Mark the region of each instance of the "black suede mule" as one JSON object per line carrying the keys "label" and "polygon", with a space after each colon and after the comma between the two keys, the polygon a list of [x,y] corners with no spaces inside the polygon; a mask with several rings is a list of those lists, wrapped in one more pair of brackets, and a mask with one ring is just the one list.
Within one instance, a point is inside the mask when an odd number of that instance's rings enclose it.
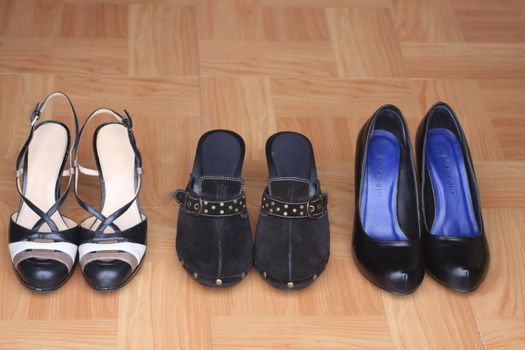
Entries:
{"label": "black suede mule", "polygon": [[253,265],[253,249],[252,236],[241,173],[245,151],[244,141],[237,133],[225,130],[215,130],[205,133],[199,140],[192,172],[186,189],[175,191],[175,198],[180,205],[177,229],[176,247],[178,256],[183,266],[198,282],[211,287],[226,287],[234,285],[243,279]]}
{"label": "black suede mule", "polygon": [[[9,251],[17,276],[24,286],[34,291],[49,291],[57,289],[65,283],[75,269],[79,230],[77,224],[60,213],[60,208],[65,200],[72,182],[73,166],[72,150],[78,139],[78,125],[76,113],[70,99],[62,92],[54,92],[37,105],[31,116],[29,135],[16,161],[16,185],[21,199],[18,210],[11,216],[9,228]],[[56,97],[63,97],[71,108],[74,125],[73,143],[68,127],[60,121],[48,120],[37,123],[48,102]],[[67,186],[61,193],[60,182],[62,176],[70,177]],[[64,170],[69,153],[70,167]]]}
{"label": "black suede mule", "polygon": [[486,276],[490,257],[483,222],[477,182],[467,142],[459,121],[452,109],[447,104],[439,102],[430,109],[419,127],[417,140],[418,158],[420,165],[420,177],[421,185],[424,251],[426,267],[430,274],[442,284],[456,291],[467,292],[477,289]]}
{"label": "black suede mule", "polygon": [[360,270],[371,282],[385,290],[398,294],[408,294],[415,291],[424,278],[424,270],[421,252],[421,237],[416,177],[409,133],[403,115],[395,106],[386,105],[379,108],[363,127],[359,135],[356,148],[355,179],[355,208],[353,246],[355,259]]}
{"label": "black suede mule", "polygon": [[[81,166],[78,162],[78,148],[75,152],[75,194],[78,202],[91,216],[83,221],[80,226],[81,233],[79,251],[79,261],[84,276],[89,285],[96,290],[109,291],[121,288],[131,280],[142,264],[146,250],[147,220],[140,207],[139,196],[142,184],[142,165],[141,156],[136,144],[132,129],[131,116],[126,112],[126,118],[111,109],[102,108],[94,111],[89,115],[79,134],[80,139],[88,123],[96,117],[102,115],[113,117],[117,122],[103,122],[96,128],[93,138],[93,147],[97,169],[91,169]],[[78,194],[78,182],[80,174],[98,177],[101,187],[101,209],[96,209],[80,198]]]}
{"label": "black suede mule", "polygon": [[309,140],[303,135],[292,132],[280,132],[270,137],[265,145],[269,172],[269,180],[262,197],[261,209],[256,232],[255,265],[269,283],[275,287],[282,289],[301,289],[315,281],[325,268],[329,257],[329,222],[327,210],[327,196],[321,190],[317,175],[313,149]]}

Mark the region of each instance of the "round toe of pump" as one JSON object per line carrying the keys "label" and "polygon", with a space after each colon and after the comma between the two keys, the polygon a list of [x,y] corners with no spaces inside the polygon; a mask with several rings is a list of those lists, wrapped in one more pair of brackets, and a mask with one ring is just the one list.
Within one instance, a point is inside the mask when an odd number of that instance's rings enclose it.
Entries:
{"label": "round toe of pump", "polygon": [[476,290],[480,285],[483,281],[485,277],[485,271],[478,269],[461,266],[457,266],[449,269],[445,271],[441,271],[440,273],[431,273],[439,282],[448,288],[456,291],[463,292],[468,292]]}
{"label": "round toe of pump", "polygon": [[382,288],[392,293],[404,295],[412,293],[418,288],[422,281],[424,276],[423,272],[392,271],[383,276],[377,284]]}
{"label": "round toe of pump", "polygon": [[83,271],[85,278],[92,287],[99,290],[113,290],[121,287],[132,277],[132,270],[130,265],[122,261],[116,260],[111,261],[92,261],[85,265]]}
{"label": "round toe of pump", "polygon": [[66,265],[58,261],[48,259],[44,260],[33,258],[23,260],[19,263],[16,270],[19,277],[28,288],[39,291],[47,291],[56,289],[62,285],[69,278],[69,272]]}
{"label": "round toe of pump", "polygon": [[405,295],[413,293],[420,285],[424,277],[424,271],[423,267],[415,269],[405,270],[382,270],[384,271],[371,270],[359,263],[358,264],[359,270],[367,279],[380,288],[394,294]]}

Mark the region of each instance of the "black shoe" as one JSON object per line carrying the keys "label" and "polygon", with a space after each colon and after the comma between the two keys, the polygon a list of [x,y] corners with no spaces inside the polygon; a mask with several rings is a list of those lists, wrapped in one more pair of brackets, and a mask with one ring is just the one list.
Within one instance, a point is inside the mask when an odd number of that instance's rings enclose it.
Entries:
{"label": "black shoe", "polygon": [[[93,144],[97,170],[83,167],[78,164],[78,149],[75,150],[75,193],[78,202],[91,216],[81,223],[81,233],[79,251],[79,260],[83,274],[89,285],[96,290],[109,291],[120,288],[129,282],[142,264],[146,250],[147,220],[140,207],[139,196],[142,184],[142,160],[133,135],[131,118],[127,112],[125,118],[113,110],[102,108],[94,111],[90,114],[79,133],[79,140],[85,130],[86,126],[95,116],[104,115],[113,117],[117,121],[101,123],[96,129],[93,138]],[[78,178],[80,174],[98,177],[101,185],[101,204],[99,211],[81,199],[78,194]]]}
{"label": "black shoe", "polygon": [[424,252],[426,266],[431,275],[448,288],[467,293],[477,288],[485,278],[490,260],[487,241],[485,235],[477,183],[471,158],[466,139],[456,116],[450,107],[440,101],[430,109],[418,130],[417,144],[418,158],[420,165]]}
{"label": "black shoe", "polygon": [[421,236],[416,177],[409,133],[403,115],[396,106],[386,105],[379,108],[360,131],[356,147],[355,180],[355,208],[353,246],[357,264],[360,270],[372,283],[390,292],[398,294],[408,294],[414,292],[423,280],[424,270],[421,252]]}
{"label": "black shoe", "polygon": [[203,134],[198,143],[194,165],[187,188],[176,192],[175,197],[180,206],[177,229],[176,247],[178,256],[183,266],[198,282],[211,287],[226,287],[234,285],[243,279],[253,265],[253,243],[244,190],[244,185],[241,174],[245,151],[245,144],[241,137],[232,131],[222,130],[214,130]]}
{"label": "black shoe", "polygon": [[266,153],[269,171],[268,184],[263,194],[260,214],[256,230],[255,265],[269,283],[275,287],[282,289],[301,289],[311,284],[324,270],[329,258],[329,222],[327,210],[327,196],[322,193],[317,176],[313,150],[310,141],[303,135],[292,132],[282,132],[269,137],[266,146]]}
{"label": "black shoe", "polygon": [[[71,107],[74,124],[73,146],[78,140],[78,124],[75,110],[69,98],[59,91],[51,94],[42,102],[37,105],[30,119],[31,126],[29,136],[18,157],[16,164],[17,189],[21,198],[18,210],[11,216],[9,230],[9,249],[14,268],[20,281],[28,288],[37,291],[48,291],[56,289],[64,284],[72,274],[75,268],[79,229],[77,224],[60,213],[60,208],[67,196],[72,180],[73,161],[70,154],[70,168],[64,170],[71,144],[70,132],[66,125],[59,121],[49,120],[37,123],[41,113],[49,101],[56,97],[63,97]],[[61,194],[60,183],[61,176],[69,176],[69,181],[65,189]]]}

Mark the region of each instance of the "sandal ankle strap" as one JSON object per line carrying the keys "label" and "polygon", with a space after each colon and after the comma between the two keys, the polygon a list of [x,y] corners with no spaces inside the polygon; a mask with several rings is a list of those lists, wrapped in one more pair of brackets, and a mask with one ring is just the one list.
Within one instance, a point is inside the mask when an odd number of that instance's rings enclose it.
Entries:
{"label": "sandal ankle strap", "polygon": [[[22,200],[31,210],[37,214],[40,218],[35,224],[32,229],[36,231],[40,229],[43,224],[47,224],[52,232],[59,231],[57,226],[51,217],[58,210],[65,200],[69,191],[72,181],[72,176],[74,173],[73,158],[72,156],[78,142],[78,120],[76,111],[70,98],[63,92],[57,91],[50,94],[42,101],[37,103],[30,117],[30,129],[28,137],[19,154],[16,161],[16,188]],[[20,180],[24,173],[24,165],[27,160],[28,150],[35,131],[38,126],[37,122],[40,118],[41,114],[49,102],[56,97],[61,97],[65,99],[71,107],[75,131],[73,145],[70,149],[69,156],[70,168],[62,172],[62,176],[68,176],[68,183],[63,193],[59,195],[55,203],[45,212],[25,196],[25,190],[23,185]]]}

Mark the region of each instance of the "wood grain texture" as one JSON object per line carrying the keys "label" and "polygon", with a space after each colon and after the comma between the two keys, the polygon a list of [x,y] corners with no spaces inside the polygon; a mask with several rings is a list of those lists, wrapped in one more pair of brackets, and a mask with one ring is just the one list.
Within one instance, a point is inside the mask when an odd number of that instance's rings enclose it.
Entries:
{"label": "wood grain texture", "polygon": [[[14,162],[28,132],[28,117],[37,101],[54,89],[70,93],[82,121],[96,107],[126,108],[133,117],[135,134],[144,159],[145,181],[141,197],[149,226],[147,259],[134,280],[119,292],[101,293],[90,290],[78,269],[66,285],[54,293],[36,294],[25,289],[15,277],[5,243],[0,250],[0,349],[275,349],[525,349],[525,235],[525,98],[525,2],[521,0],[33,0],[0,0],[0,241],[6,242],[9,218],[19,201],[14,185]],[[474,293],[466,295],[448,291],[427,275],[417,293],[401,298],[379,290],[360,274],[355,264],[351,244],[354,208],[354,166],[355,144],[360,127],[381,104],[394,103],[404,112],[413,139],[422,116],[438,99],[450,103],[460,117],[474,159],[492,259],[486,282]],[[282,130],[295,130],[308,136],[314,146],[320,180],[330,198],[331,257],[326,270],[311,287],[291,294],[273,288],[253,269],[237,287],[224,290],[208,289],[196,283],[179,264],[175,252],[177,206],[170,195],[176,188],[185,187],[200,134],[216,127],[238,131],[247,143],[243,173],[252,228],[257,224],[260,197],[268,175],[264,147],[269,135]],[[54,102],[44,115],[70,124],[67,105]],[[81,193],[95,203],[99,198],[96,179],[81,179]],[[70,195],[64,206],[64,213],[79,221],[86,216]],[[81,162],[94,165],[89,138],[81,142]]]}
{"label": "wood grain texture", "polygon": [[249,348],[254,349],[275,348],[298,349],[331,349],[368,348],[386,349],[391,347],[390,338],[385,317],[316,317],[250,318],[218,317],[212,319],[212,325],[215,349],[244,349]]}
{"label": "wood grain texture", "polygon": [[167,5],[154,6],[132,5],[129,19],[131,31],[129,38],[129,73],[137,75],[198,75],[198,48],[195,10],[193,6]]}

